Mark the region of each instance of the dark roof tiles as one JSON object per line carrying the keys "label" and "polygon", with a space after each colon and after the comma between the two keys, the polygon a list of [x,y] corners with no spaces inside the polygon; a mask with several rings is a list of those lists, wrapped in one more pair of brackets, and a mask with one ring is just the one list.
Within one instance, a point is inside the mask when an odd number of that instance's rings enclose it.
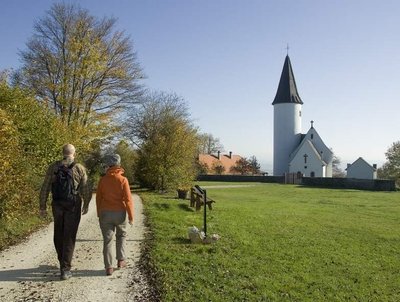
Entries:
{"label": "dark roof tiles", "polygon": [[287,54],[284,64],[279,84],[276,95],[272,104],[273,105],[283,103],[292,103],[303,104],[303,103],[298,93],[294,75],[289,56]]}

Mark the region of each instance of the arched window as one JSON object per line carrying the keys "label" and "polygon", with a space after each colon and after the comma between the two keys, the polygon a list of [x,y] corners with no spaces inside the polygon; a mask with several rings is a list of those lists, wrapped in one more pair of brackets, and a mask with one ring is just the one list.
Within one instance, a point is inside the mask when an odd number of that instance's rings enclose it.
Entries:
{"label": "arched window", "polygon": [[310,177],[315,177],[315,172],[313,170],[310,174]]}

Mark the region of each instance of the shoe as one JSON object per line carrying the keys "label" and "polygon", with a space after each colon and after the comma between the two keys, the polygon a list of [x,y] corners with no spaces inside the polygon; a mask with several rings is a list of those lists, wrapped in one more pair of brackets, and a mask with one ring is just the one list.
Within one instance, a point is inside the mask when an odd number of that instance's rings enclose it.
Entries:
{"label": "shoe", "polygon": [[71,278],[72,276],[72,275],[71,271],[62,271],[60,277],[61,280],[67,280]]}
{"label": "shoe", "polygon": [[113,273],[113,268],[107,268],[106,270],[106,274],[107,276],[111,276]]}
{"label": "shoe", "polygon": [[117,268],[122,268],[126,267],[126,261],[124,260],[118,260],[117,266],[119,267]]}

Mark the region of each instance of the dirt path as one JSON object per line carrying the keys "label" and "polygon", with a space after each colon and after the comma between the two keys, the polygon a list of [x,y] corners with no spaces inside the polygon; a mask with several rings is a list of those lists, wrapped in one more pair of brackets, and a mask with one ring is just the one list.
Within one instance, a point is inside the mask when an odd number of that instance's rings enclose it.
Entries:
{"label": "dirt path", "polygon": [[135,213],[134,224],[131,228],[128,224],[127,255],[128,266],[124,269],[115,271],[113,275],[108,278],[105,274],[102,253],[102,238],[96,214],[95,200],[91,201],[88,214],[82,216],[75,249],[72,272],[74,277],[65,281],[60,281],[58,263],[52,240],[53,232],[53,223],[29,237],[26,242],[10,248],[0,253],[0,301],[117,301],[145,301],[147,285],[137,266],[140,254],[140,244],[144,237],[145,231],[143,221],[142,204],[140,199],[137,195],[133,195],[135,203]]}

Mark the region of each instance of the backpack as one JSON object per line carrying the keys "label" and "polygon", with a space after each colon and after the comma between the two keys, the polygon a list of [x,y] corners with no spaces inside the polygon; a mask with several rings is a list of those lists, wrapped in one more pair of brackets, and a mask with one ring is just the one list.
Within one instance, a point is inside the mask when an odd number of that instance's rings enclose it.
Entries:
{"label": "backpack", "polygon": [[77,192],[75,189],[73,177],[73,172],[72,168],[74,167],[75,163],[70,164],[72,165],[66,166],[61,164],[55,173],[55,179],[52,185],[52,192],[53,202],[56,203],[62,204],[65,206],[73,207],[75,204]]}

